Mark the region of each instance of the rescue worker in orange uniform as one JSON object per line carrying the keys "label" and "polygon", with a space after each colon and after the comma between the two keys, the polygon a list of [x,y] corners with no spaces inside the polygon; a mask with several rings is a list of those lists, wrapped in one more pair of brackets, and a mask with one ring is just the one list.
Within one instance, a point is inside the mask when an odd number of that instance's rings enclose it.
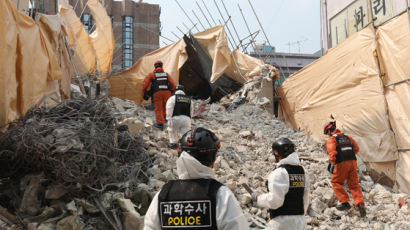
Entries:
{"label": "rescue worker in orange uniform", "polygon": [[155,70],[147,75],[144,79],[142,87],[142,91],[143,95],[145,95],[149,86],[153,87],[153,98],[155,109],[156,123],[153,127],[163,130],[163,127],[166,115],[166,103],[171,95],[171,91],[174,91],[176,86],[173,80],[170,75],[163,70],[163,65],[162,61],[156,61],[154,64]]}
{"label": "rescue worker in orange uniform", "polygon": [[363,194],[358,182],[356,154],[359,152],[359,147],[355,140],[351,136],[343,134],[339,129],[336,129],[336,121],[326,123],[324,130],[324,134],[329,135],[326,146],[329,156],[329,162],[328,169],[332,176],[331,183],[336,196],[340,204],[335,207],[339,210],[347,210],[351,208],[349,201],[349,197],[343,186],[345,181],[347,180],[348,187],[352,195],[355,206],[359,208],[360,216],[362,217],[366,216],[366,210],[364,204]]}

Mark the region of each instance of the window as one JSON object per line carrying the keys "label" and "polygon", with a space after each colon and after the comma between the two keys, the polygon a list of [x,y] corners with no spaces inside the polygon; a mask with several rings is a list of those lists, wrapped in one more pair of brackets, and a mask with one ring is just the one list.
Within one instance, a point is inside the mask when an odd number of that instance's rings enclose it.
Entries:
{"label": "window", "polygon": [[93,32],[91,31],[94,31],[95,27],[94,29],[94,21],[91,15],[89,14],[83,14],[81,17],[81,21],[83,24],[85,29],[89,34]]}
{"label": "window", "polygon": [[133,17],[129,16],[125,16],[123,19],[122,28],[122,38],[123,42],[122,47],[122,69],[125,69],[131,67],[133,63]]}

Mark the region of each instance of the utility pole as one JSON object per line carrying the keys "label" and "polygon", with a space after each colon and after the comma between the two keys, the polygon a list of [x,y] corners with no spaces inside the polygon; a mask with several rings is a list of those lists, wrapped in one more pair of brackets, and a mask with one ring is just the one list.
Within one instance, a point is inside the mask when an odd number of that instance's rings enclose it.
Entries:
{"label": "utility pole", "polygon": [[291,45],[298,45],[298,51],[300,55],[301,52],[300,51],[301,43],[306,41],[309,39],[302,39],[304,40],[300,40],[293,42],[289,42],[287,43],[289,48],[289,52],[290,54],[290,49]]}

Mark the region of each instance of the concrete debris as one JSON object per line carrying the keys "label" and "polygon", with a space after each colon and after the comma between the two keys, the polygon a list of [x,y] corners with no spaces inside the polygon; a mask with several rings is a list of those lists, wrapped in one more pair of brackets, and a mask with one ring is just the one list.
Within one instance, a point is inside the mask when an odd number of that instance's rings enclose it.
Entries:
{"label": "concrete debris", "polygon": [[276,74],[265,67],[262,70],[262,74],[254,77],[246,82],[241,89],[237,92],[233,94],[226,96],[220,100],[220,104],[224,106],[228,111],[232,111],[238,107],[242,104],[247,103],[258,105],[263,107],[271,112],[271,109],[273,97],[273,89],[272,87],[273,83],[272,77]]}
{"label": "concrete debris", "polygon": [[[255,77],[244,85],[243,89],[234,95],[222,99],[221,103],[208,104],[207,102],[195,101],[200,106],[200,112],[192,123],[194,128],[201,126],[213,130],[221,140],[222,145],[214,165],[217,180],[226,185],[236,196],[251,226],[255,229],[262,229],[268,221],[268,210],[253,207],[250,196],[240,184],[248,183],[254,191],[261,193],[267,192],[265,183],[270,172],[276,168],[276,162],[271,150],[271,145],[274,140],[281,137],[289,137],[295,144],[302,163],[311,179],[310,204],[306,217],[309,229],[410,229],[410,197],[406,194],[395,193],[390,188],[375,182],[366,170],[359,171],[359,181],[364,193],[367,215],[364,219],[359,216],[359,210],[354,207],[347,211],[339,211],[334,207],[338,204],[330,183],[330,175],[327,170],[327,154],[323,145],[312,140],[302,133],[287,128],[284,123],[274,118],[265,108],[266,98],[259,96],[263,81],[270,81],[262,77]],[[129,158],[129,154],[121,155],[121,160],[129,164],[120,172],[131,177],[142,174],[148,179],[136,182],[128,181],[107,183],[98,189],[91,190],[78,181],[67,187],[55,182],[54,178],[44,177],[39,174],[25,174],[18,191],[19,197],[9,195],[15,193],[12,186],[5,187],[0,179],[0,209],[0,226],[10,230],[12,224],[19,224],[4,217],[6,212],[12,219],[16,213],[25,215],[24,227],[31,226],[38,229],[142,229],[143,218],[155,193],[159,191],[166,182],[177,178],[176,169],[177,151],[168,148],[168,132],[153,128],[154,112],[131,102],[112,97],[110,102],[118,129],[107,130],[113,132],[112,139],[126,135],[137,139],[140,145],[134,146],[138,151],[146,154],[145,160]],[[71,131],[65,130],[68,126],[62,125],[49,131],[36,140],[42,140],[46,143],[67,143],[58,150],[58,145],[54,145],[54,154],[87,151],[90,143],[80,145]],[[26,119],[25,124],[38,124],[42,122],[34,119]],[[114,149],[128,148],[120,142],[115,143]],[[142,166],[146,160],[150,161],[151,168],[144,170]],[[85,130],[94,129],[89,125],[84,125]],[[23,197],[36,197],[29,201]],[[20,212],[12,207],[20,207]],[[105,177],[104,173],[97,178]],[[77,189],[73,194],[73,186]],[[231,102],[236,97],[236,103]]]}
{"label": "concrete debris", "polygon": [[65,186],[60,185],[56,185],[52,184],[53,185],[48,186],[45,192],[45,199],[54,200],[60,199],[62,197],[67,193],[67,190],[63,187]]}
{"label": "concrete debris", "polygon": [[20,186],[23,191],[24,191],[23,196],[19,210],[20,213],[31,215],[35,215],[39,213],[41,208],[41,202],[39,199],[39,195],[40,191],[44,189],[41,184],[41,183],[45,181],[44,174],[42,173],[38,175],[28,175],[21,180],[21,184]]}
{"label": "concrete debris", "polygon": [[[27,112],[25,116],[12,124],[0,139],[0,226],[4,224],[6,229],[14,225],[20,228],[45,229],[110,229],[110,226],[116,229],[122,229],[121,218],[125,218],[126,214],[120,213],[117,198],[130,198],[142,182],[148,182],[149,178],[148,168],[152,166],[153,159],[147,154],[149,147],[138,133],[141,129],[146,129],[144,123],[139,120],[131,119],[123,121],[122,114],[116,115],[114,103],[106,97],[93,100],[88,98],[72,98],[52,107],[36,107]],[[135,104],[124,102],[121,108],[125,111],[136,109]],[[149,205],[150,199],[144,199],[144,209]],[[160,179],[173,178],[165,173]],[[164,144],[155,142],[160,147]],[[147,131],[142,131],[145,137]],[[159,187],[165,182],[160,182]]]}
{"label": "concrete debris", "polygon": [[[268,211],[251,206],[251,196],[241,187],[241,183],[247,183],[256,191],[261,193],[266,192],[265,182],[270,172],[277,167],[271,149],[271,145],[274,140],[281,137],[288,137],[295,143],[301,160],[311,179],[311,196],[310,205],[307,216],[308,229],[410,229],[409,207],[410,197],[405,194],[396,194],[379,184],[374,182],[366,172],[359,172],[360,182],[365,196],[366,208],[368,214],[366,218],[360,218],[358,209],[354,207],[350,211],[343,212],[336,209],[337,201],[330,183],[331,176],[326,169],[328,157],[323,144],[315,142],[302,133],[287,128],[284,123],[274,118],[261,106],[265,99],[258,98],[258,92],[252,92],[260,86],[260,79],[255,78],[253,83],[248,83],[245,103],[228,112],[231,102],[225,97],[220,104],[207,104],[204,110],[208,111],[193,119],[193,127],[206,127],[214,131],[221,140],[222,146],[218,154],[214,167],[218,180],[230,188],[238,199],[252,227],[259,230],[268,220]],[[154,112],[141,109],[132,109],[134,115],[132,119],[136,119],[145,124],[145,128],[137,132],[149,139],[150,147],[148,154],[157,157],[152,168],[148,170],[150,181],[145,188],[154,193],[160,189],[168,180],[177,178],[175,162],[178,156],[176,152],[159,143],[168,143],[167,131],[162,132],[152,128],[151,121],[155,117]],[[231,100],[242,93],[238,91],[237,95],[230,95]],[[195,104],[201,104],[198,100]]]}

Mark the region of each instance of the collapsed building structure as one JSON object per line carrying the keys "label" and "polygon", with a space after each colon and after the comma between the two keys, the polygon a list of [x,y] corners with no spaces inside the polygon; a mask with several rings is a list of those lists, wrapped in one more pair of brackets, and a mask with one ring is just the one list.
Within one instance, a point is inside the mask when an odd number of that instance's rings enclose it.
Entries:
{"label": "collapsed building structure", "polygon": [[[257,59],[244,54],[237,50],[230,52],[225,32],[223,26],[217,26],[199,33],[187,35],[182,39],[177,42],[159,49],[144,56],[137,61],[132,67],[125,71],[110,78],[111,90],[112,95],[122,99],[127,99],[132,100],[138,104],[143,103],[141,91],[142,83],[145,76],[153,70],[153,63],[157,60],[164,60],[164,68],[171,76],[175,81],[184,85],[189,95],[201,99],[205,99],[211,96],[211,101],[217,101],[224,96],[237,91],[249,79],[261,73],[264,64],[262,60]],[[274,67],[267,65],[268,68],[272,70],[271,75],[272,80],[278,76],[278,72]]]}
{"label": "collapsed building structure", "polygon": [[[1,98],[0,109],[0,125],[22,118],[17,127],[10,125],[9,133],[17,132],[25,125],[32,123],[43,130],[51,130],[41,118],[36,124],[36,109],[28,113],[32,107],[53,95],[54,102],[70,96],[70,84],[72,75],[79,86],[94,79],[110,78],[111,95],[133,101],[125,101],[113,98],[119,121],[130,117],[122,122],[134,136],[140,135],[145,142],[138,150],[154,158],[153,167],[142,171],[147,174],[149,182],[141,180],[137,188],[154,193],[167,181],[176,177],[174,164],[177,156],[176,152],[167,148],[166,134],[152,129],[152,113],[133,103],[144,103],[141,97],[141,82],[145,75],[152,70],[152,64],[158,59],[166,59],[164,67],[176,81],[185,85],[191,95],[198,99],[210,98],[215,102],[225,96],[221,101],[224,107],[217,104],[207,105],[208,112],[199,117],[193,124],[207,126],[216,131],[229,145],[223,148],[216,164],[218,179],[228,185],[240,199],[242,205],[254,226],[262,226],[267,217],[267,213],[250,206],[248,197],[238,183],[251,177],[254,181],[250,184],[260,191],[264,191],[263,178],[273,164],[268,147],[260,144],[268,137],[273,138],[288,136],[297,141],[300,153],[314,179],[314,189],[308,221],[311,228],[319,228],[319,222],[327,222],[329,228],[344,225],[343,230],[352,227],[367,229],[400,228],[408,227],[409,202],[408,195],[394,191],[409,193],[408,163],[408,123],[409,115],[405,103],[408,96],[409,25],[404,14],[376,29],[371,26],[357,33],[329,51],[325,56],[289,78],[276,90],[281,98],[279,112],[273,104],[278,98],[273,87],[277,74],[276,69],[236,50],[230,52],[223,27],[219,26],[194,34],[188,34],[177,42],[150,53],[140,59],[129,69],[117,75],[109,76],[109,60],[112,56],[111,36],[107,31],[98,33],[103,26],[108,24],[109,19],[97,1],[89,0],[91,11],[104,22],[97,24],[97,32],[94,36],[86,34],[80,21],[65,0],[60,6],[60,16],[38,16],[37,23],[16,10],[9,0],[0,2],[0,17],[9,19],[0,23],[0,44],[5,45],[0,57],[0,66],[5,74],[0,79]],[[362,150],[359,155],[368,168],[361,167],[361,185],[366,194],[366,202],[371,210],[386,210],[380,214],[372,212],[369,220],[357,220],[354,210],[346,216],[332,208],[335,202],[325,172],[326,154],[319,145],[294,129],[309,135],[318,142],[323,141],[321,128],[331,115],[335,117],[342,129],[357,139]],[[97,200],[88,201],[79,196],[73,201],[60,200],[58,208],[48,206],[56,199],[36,200],[32,203],[36,208],[34,216],[27,216],[27,222],[56,226],[76,222],[100,226],[108,223],[114,229],[131,222],[141,226],[143,210],[135,209],[128,199],[130,194],[120,194],[112,188],[127,189],[127,183],[98,187],[96,193],[110,197],[108,202]],[[49,186],[41,174],[21,180],[18,195],[29,190],[41,193],[44,187],[55,192],[53,186]],[[20,201],[25,205],[31,199],[17,199],[16,207],[5,210],[0,206],[2,221],[9,225],[18,222],[14,215]],[[39,138],[53,144],[66,137],[56,132]],[[148,204],[150,195],[138,195],[133,203],[143,206]],[[278,112],[280,116],[293,130],[284,127],[280,121],[273,118],[265,109]],[[12,150],[7,150],[0,155],[13,158]],[[120,154],[122,150],[114,140],[113,145]],[[71,182],[71,189],[84,187]],[[115,140],[118,136],[109,134],[106,139]],[[110,126],[109,132],[122,129]],[[29,35],[33,37],[30,41],[23,40]],[[51,212],[53,217],[51,221],[46,220]],[[247,161],[256,161],[258,165],[252,165]],[[131,220],[121,224],[121,218]],[[247,101],[249,105],[239,106]],[[240,139],[232,133],[239,133]]]}

